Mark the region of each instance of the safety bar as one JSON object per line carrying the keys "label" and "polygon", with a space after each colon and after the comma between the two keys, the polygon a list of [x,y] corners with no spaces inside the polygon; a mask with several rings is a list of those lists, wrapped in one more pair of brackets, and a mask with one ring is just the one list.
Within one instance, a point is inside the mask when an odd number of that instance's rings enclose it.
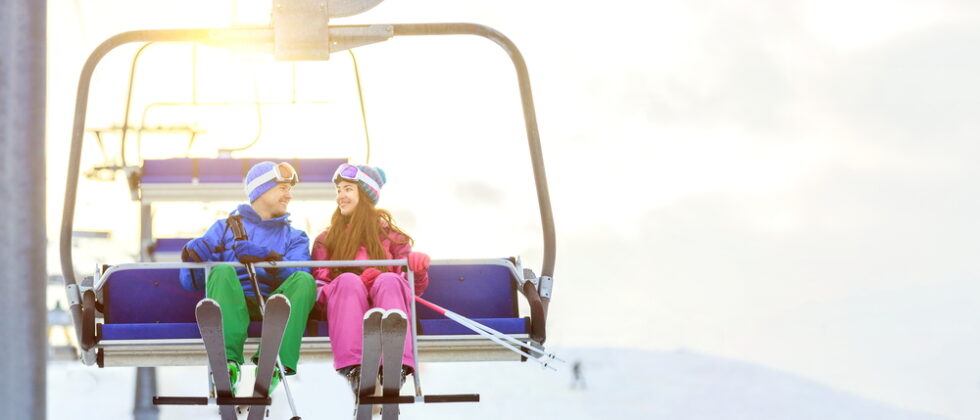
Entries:
{"label": "safety bar", "polygon": [[[109,276],[116,272],[143,269],[210,269],[218,265],[228,265],[238,268],[245,268],[244,264],[236,262],[147,262],[125,263],[113,265],[103,271],[94,285],[93,289],[97,291],[101,290]],[[259,268],[328,267],[377,266],[407,266],[407,259],[392,259],[390,260],[338,260],[322,261],[318,260],[298,261],[284,261],[262,262],[253,263],[253,267]],[[429,265],[434,266],[467,265],[494,265],[507,267],[520,287],[525,281],[519,274],[517,267],[510,260],[504,259],[443,259],[441,260],[432,260]],[[407,271],[411,271],[410,267]]]}

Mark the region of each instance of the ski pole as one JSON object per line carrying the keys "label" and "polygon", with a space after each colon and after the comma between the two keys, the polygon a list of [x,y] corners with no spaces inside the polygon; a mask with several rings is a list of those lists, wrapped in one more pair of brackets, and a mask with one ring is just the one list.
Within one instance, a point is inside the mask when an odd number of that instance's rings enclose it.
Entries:
{"label": "ski pole", "polygon": [[[265,311],[265,301],[260,289],[254,267],[252,263],[243,263],[249,276],[251,284],[259,302],[260,310],[264,319]],[[293,417],[291,420],[300,420],[288,383],[286,379],[285,370],[282,366],[278,353],[276,356],[276,365],[282,373],[282,382]],[[241,215],[228,216],[228,222],[236,241],[249,239],[241,222]]]}
{"label": "ski pole", "polygon": [[[461,315],[453,313],[452,315],[461,319],[453,319],[463,325],[472,328],[478,328],[503,340],[514,344],[518,346],[525,346],[525,343],[477,322],[461,316]],[[528,349],[540,355],[539,357],[543,357],[563,363],[568,363],[553,353],[549,353],[532,346],[527,346]]]}
{"label": "ski pole", "polygon": [[[447,317],[502,346],[540,364],[544,367],[556,370],[545,361],[542,361],[522,350],[504,341],[505,340],[523,347],[526,343],[522,342],[484,325],[441,307],[420,297],[416,296],[416,301],[426,306]],[[565,361],[559,358],[552,353],[547,353],[532,346],[526,348],[549,358],[565,363]]]}
{"label": "ski pole", "polygon": [[[477,322],[467,318],[419,297],[416,299],[421,303],[457,322],[473,330],[480,329],[496,336],[501,339],[523,347],[525,343]],[[542,350],[532,346],[527,348],[532,351],[550,359],[556,360],[563,363],[568,363],[562,359],[558,358],[554,353],[548,353]]]}
{"label": "ski pole", "polygon": [[[282,366],[278,353],[276,356],[276,367],[278,367],[282,373],[282,382],[293,417],[291,420],[299,420],[300,418],[297,411],[288,382],[286,379],[285,370]],[[264,318],[265,310],[265,302],[260,290],[255,272],[252,263],[244,263],[259,302],[260,310]]]}

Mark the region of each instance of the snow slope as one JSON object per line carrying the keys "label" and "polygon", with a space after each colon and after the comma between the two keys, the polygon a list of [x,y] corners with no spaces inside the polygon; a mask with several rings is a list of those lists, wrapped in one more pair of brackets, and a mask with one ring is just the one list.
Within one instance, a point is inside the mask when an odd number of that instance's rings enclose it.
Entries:
{"label": "snow slope", "polygon": [[[427,394],[481,393],[481,403],[411,405],[403,407],[402,418],[451,419],[597,419],[614,415],[618,418],[655,418],[681,420],[747,419],[758,420],[852,419],[857,420],[921,420],[946,418],[941,416],[913,412],[843,392],[798,376],[756,365],[685,351],[666,352],[623,349],[595,349],[570,348],[557,350],[559,355],[569,361],[580,360],[586,389],[571,389],[571,369],[563,368],[556,372],[546,371],[534,364],[505,362],[428,364],[422,367],[423,388]],[[131,368],[100,369],[69,362],[51,362],[48,371],[48,419],[127,419],[132,413],[135,370]],[[350,418],[353,401],[345,382],[326,365],[318,363],[301,365],[301,374],[290,379],[290,383],[302,416],[306,418]],[[158,370],[158,395],[205,395],[205,368],[190,368],[164,368]],[[160,419],[216,419],[216,407],[161,407]],[[291,417],[284,392],[280,389],[270,419],[285,419]],[[242,388],[251,388],[251,370],[247,368]],[[408,383],[402,393],[413,392]]]}

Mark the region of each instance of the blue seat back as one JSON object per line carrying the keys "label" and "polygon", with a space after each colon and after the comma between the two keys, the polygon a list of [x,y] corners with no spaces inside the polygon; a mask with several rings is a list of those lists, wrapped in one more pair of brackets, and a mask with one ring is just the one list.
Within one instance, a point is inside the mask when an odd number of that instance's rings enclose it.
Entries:
{"label": "blue seat back", "polygon": [[[235,159],[196,159],[198,182],[205,183],[235,183],[242,182],[249,168],[247,160]],[[143,162],[145,167],[146,161]]]}
{"label": "blue seat back", "polygon": [[190,238],[158,238],[154,241],[153,250],[155,252],[161,252],[180,253],[182,250],[184,245],[192,239]]}
{"label": "blue seat back", "polygon": [[[518,312],[516,284],[509,269],[503,266],[491,265],[434,265],[429,268],[430,284],[422,298],[468,318],[511,318],[518,317]],[[418,316],[420,320],[431,319],[443,319],[442,315],[422,305],[417,305]]]}
{"label": "blue seat back", "polygon": [[127,270],[113,273],[103,288],[103,294],[105,309],[105,322],[118,324],[141,323],[195,323],[195,308],[198,301],[204,297],[204,292],[191,292],[182,287],[179,280],[179,269],[153,269],[151,270]]}
{"label": "blue seat back", "polygon": [[144,160],[142,168],[141,182],[146,183],[191,183],[195,174],[195,163],[194,159],[184,158],[175,158],[177,159],[155,160]]}
{"label": "blue seat back", "polygon": [[[127,270],[114,273],[107,281],[103,289],[106,324],[164,324],[195,323],[194,311],[198,301],[204,297],[204,293],[187,291],[180,285],[178,269],[154,269],[150,270]],[[431,266],[430,271],[430,286],[422,297],[434,303],[468,318],[482,320],[517,321],[514,327],[523,332],[524,320],[518,320],[517,289],[510,271],[507,267],[492,265],[464,265],[460,266]],[[436,329],[436,323],[425,329],[428,333],[439,333],[440,329],[453,328],[461,333],[468,333],[441,315],[423,305],[416,305],[420,322],[446,322],[447,326]]]}
{"label": "blue seat back", "polygon": [[301,182],[332,182],[331,177],[339,165],[347,162],[347,159],[293,159],[271,158],[246,158],[242,159],[222,158],[173,158],[175,159],[144,160],[142,166],[141,183],[191,183],[195,178],[201,183],[240,183],[253,165],[263,161],[288,162],[295,167],[299,174]]}

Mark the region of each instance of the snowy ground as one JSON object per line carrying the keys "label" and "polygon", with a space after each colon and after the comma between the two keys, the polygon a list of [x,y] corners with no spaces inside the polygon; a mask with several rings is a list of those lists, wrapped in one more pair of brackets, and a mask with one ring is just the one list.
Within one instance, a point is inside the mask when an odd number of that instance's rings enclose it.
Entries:
{"label": "snowy ground", "polygon": [[[481,393],[481,403],[410,405],[403,407],[402,418],[451,419],[590,419],[608,417],[612,412],[619,418],[655,418],[679,420],[711,419],[796,420],[816,419],[857,420],[921,420],[946,418],[941,416],[909,411],[849,394],[798,376],[751,364],[684,351],[666,352],[619,349],[613,350],[570,348],[555,350],[568,361],[581,360],[585,389],[572,389],[572,370],[546,371],[534,364],[505,362],[428,364],[423,366],[423,388],[427,394]],[[127,419],[132,414],[135,368],[98,369],[75,362],[51,362],[48,371],[48,419]],[[290,383],[302,416],[307,419],[350,418],[353,400],[345,382],[325,364],[305,364]],[[205,395],[205,368],[165,368],[158,370],[158,395]],[[216,419],[216,407],[161,407],[160,419]],[[290,416],[284,393],[280,388],[270,419],[286,419]],[[248,388],[253,378],[247,374],[242,383]],[[402,393],[411,393],[411,385],[407,384]]]}

